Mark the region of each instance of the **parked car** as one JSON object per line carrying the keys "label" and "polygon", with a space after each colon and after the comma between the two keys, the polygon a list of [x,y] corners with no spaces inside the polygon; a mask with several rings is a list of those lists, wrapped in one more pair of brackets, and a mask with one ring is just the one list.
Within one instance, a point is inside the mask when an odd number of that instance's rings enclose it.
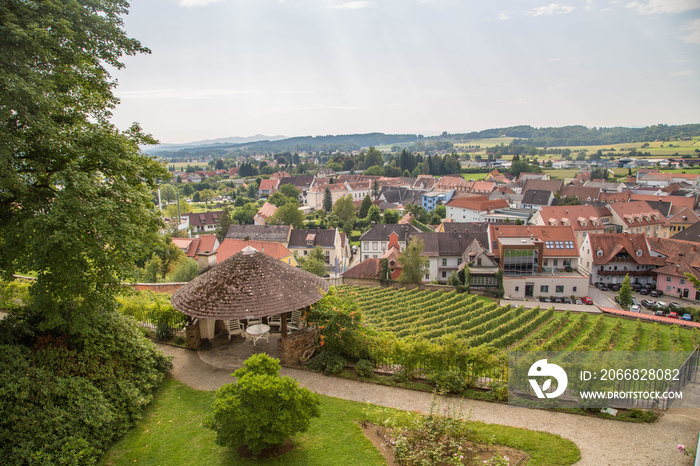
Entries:
{"label": "parked car", "polygon": [[592,299],[589,297],[584,297],[580,299],[582,300],[584,304],[588,305],[592,305],[594,304]]}
{"label": "parked car", "polygon": [[668,308],[668,304],[662,301],[657,301],[656,304],[656,309],[667,310]]}
{"label": "parked car", "polygon": [[563,297],[562,299],[561,297],[562,303],[566,304],[570,304],[572,303],[570,298],[568,297]]}
{"label": "parked car", "polygon": [[660,290],[653,290],[650,292],[650,296],[654,297],[658,297],[663,295],[663,292]]}
{"label": "parked car", "polygon": [[650,292],[649,288],[643,288],[638,292],[642,295],[648,295]]}
{"label": "parked car", "polygon": [[629,309],[630,312],[641,312],[641,307],[638,305],[631,305]]}
{"label": "parked car", "polygon": [[606,291],[607,290],[607,286],[602,282],[596,282],[594,286],[595,286],[602,291]]}
{"label": "parked car", "polygon": [[677,319],[679,319],[679,317],[678,313],[674,312],[670,312],[667,317]]}
{"label": "parked car", "polygon": [[692,316],[688,313],[684,313],[682,317],[682,320],[687,321],[692,321]]}
{"label": "parked car", "polygon": [[619,291],[620,289],[620,284],[611,284],[608,288],[612,291]]}
{"label": "parked car", "polygon": [[578,305],[582,305],[585,303],[581,300],[583,299],[576,299],[574,304]]}
{"label": "parked car", "polygon": [[669,305],[669,309],[673,311],[679,311],[683,310],[683,306],[676,302],[670,302]]}
{"label": "parked car", "polygon": [[552,302],[551,301],[549,297],[541,296],[540,295],[539,300],[541,302],[548,303]]}
{"label": "parked car", "polygon": [[563,303],[562,298],[558,297],[553,297],[552,300],[553,303]]}
{"label": "parked car", "polygon": [[654,313],[655,316],[665,316],[665,312],[662,310],[656,310]]}
{"label": "parked car", "polygon": [[641,302],[637,299],[636,298],[632,298],[632,305],[636,305],[641,306]]}
{"label": "parked car", "polygon": [[652,309],[655,307],[656,303],[655,301],[649,300],[643,299],[645,300],[641,300],[641,305],[646,308],[648,309]]}
{"label": "parked car", "polygon": [[639,283],[632,283],[631,286],[633,290],[638,292],[639,291],[642,289],[642,285]]}

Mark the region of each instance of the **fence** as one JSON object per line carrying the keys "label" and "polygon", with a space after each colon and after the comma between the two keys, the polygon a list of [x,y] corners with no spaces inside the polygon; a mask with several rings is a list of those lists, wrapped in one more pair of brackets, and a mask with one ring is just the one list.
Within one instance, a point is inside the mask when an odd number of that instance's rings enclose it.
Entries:
{"label": "fence", "polygon": [[[697,346],[685,362],[681,366],[679,369],[679,373],[678,380],[674,380],[669,386],[666,391],[668,392],[673,391],[681,391],[686,386],[688,382],[699,382],[700,350],[700,346]],[[674,400],[668,398],[663,409],[668,409]]]}

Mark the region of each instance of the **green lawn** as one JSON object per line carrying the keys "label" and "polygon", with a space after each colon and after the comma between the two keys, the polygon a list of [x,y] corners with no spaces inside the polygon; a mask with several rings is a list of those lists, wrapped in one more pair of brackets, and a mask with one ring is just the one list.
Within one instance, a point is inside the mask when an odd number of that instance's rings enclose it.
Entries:
{"label": "green lawn", "polygon": [[476,180],[474,181],[482,180],[490,173],[463,173],[462,176],[465,180]]}
{"label": "green lawn", "polygon": [[247,464],[266,465],[271,464],[300,465],[345,465],[349,464],[378,465],[385,464],[382,456],[366,438],[355,420],[360,419],[365,405],[330,397],[321,396],[321,417],[313,421],[310,430],[293,438],[294,449],[281,459],[254,460],[242,458],[233,450],[218,446],[215,442],[216,433],[202,426],[204,416],[211,411],[214,392],[195,390],[169,377],[158,391],[153,405],[149,407],[141,421],[101,459],[100,465],[131,464],[135,463],[159,465],[184,465],[199,464],[212,465]]}
{"label": "green lawn", "polygon": [[[274,464],[297,465],[384,465],[384,459],[362,432],[357,421],[367,418],[367,408],[379,412],[392,413],[398,411],[321,395],[321,417],[312,421],[310,430],[293,438],[293,450],[281,457],[257,460],[241,458],[236,451],[216,445],[214,432],[203,427],[202,423],[205,415],[210,411],[215,392],[195,390],[169,377],[157,391],[154,402],[146,411],[142,420],[101,458],[100,465],[144,464],[155,465],[186,465],[195,464],[218,465],[240,464],[270,465]],[[487,441],[494,438],[495,443],[524,450],[531,456],[529,465],[572,464],[580,459],[580,452],[573,442],[552,434],[477,422],[470,422],[470,427],[476,439]]]}

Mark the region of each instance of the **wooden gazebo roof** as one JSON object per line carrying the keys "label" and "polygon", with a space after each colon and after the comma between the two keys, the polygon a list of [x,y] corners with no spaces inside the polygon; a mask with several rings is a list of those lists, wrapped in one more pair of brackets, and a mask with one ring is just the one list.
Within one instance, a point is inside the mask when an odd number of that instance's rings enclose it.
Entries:
{"label": "wooden gazebo roof", "polygon": [[257,318],[280,314],[304,308],[320,300],[328,290],[328,284],[320,277],[284,263],[248,247],[227,259],[182,287],[173,294],[171,301],[176,310],[196,318],[223,320]]}

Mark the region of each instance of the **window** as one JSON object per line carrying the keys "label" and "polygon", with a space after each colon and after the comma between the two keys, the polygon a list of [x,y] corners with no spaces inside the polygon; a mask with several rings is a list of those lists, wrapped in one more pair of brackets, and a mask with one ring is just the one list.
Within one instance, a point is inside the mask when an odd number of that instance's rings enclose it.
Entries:
{"label": "window", "polygon": [[671,280],[672,280],[670,276],[667,276],[666,279],[667,282],[671,282]]}
{"label": "window", "polygon": [[548,287],[548,285],[541,285],[540,288],[540,292],[543,293],[547,293],[549,292]]}
{"label": "window", "polygon": [[670,286],[666,286],[666,291],[669,292],[671,291],[671,286],[669,285]]}
{"label": "window", "polygon": [[554,247],[554,243],[551,241],[545,241],[545,248],[549,249],[553,249]]}
{"label": "window", "polygon": [[458,266],[461,265],[462,261],[462,259],[460,258],[457,259],[457,264]]}
{"label": "window", "polygon": [[639,257],[641,257],[643,252],[641,251],[643,250],[639,249],[636,251],[636,255]]}
{"label": "window", "polygon": [[602,256],[603,256],[603,252],[602,249],[598,249],[596,253],[598,257],[599,255],[599,257]]}
{"label": "window", "polygon": [[477,266],[481,266],[482,264],[482,260],[481,258],[477,258]]}
{"label": "window", "polygon": [[373,250],[377,250],[378,248],[378,242],[373,242],[372,245]]}
{"label": "window", "polygon": [[564,249],[564,242],[562,241],[556,241],[555,244],[557,249]]}
{"label": "window", "polygon": [[680,285],[684,285],[686,281],[685,279],[680,279]]}
{"label": "window", "polygon": [[515,288],[515,292],[518,292],[519,290],[519,286],[516,286]]}
{"label": "window", "polygon": [[429,274],[425,274],[425,280],[429,280]]}
{"label": "window", "polygon": [[566,241],[565,243],[566,249],[574,249],[574,245],[572,241]]}
{"label": "window", "polygon": [[574,293],[577,292],[577,288],[575,285],[572,289],[573,294]]}
{"label": "window", "polygon": [[446,275],[447,273],[446,271],[442,271],[442,278],[446,278],[448,276]]}
{"label": "window", "polygon": [[447,260],[448,259],[444,258],[442,260],[442,266],[447,266]]}
{"label": "window", "polygon": [[553,266],[556,267],[558,266],[558,259],[553,259]]}
{"label": "window", "polygon": [[543,266],[548,266],[548,259],[544,259],[543,262]]}
{"label": "window", "polygon": [[304,256],[308,255],[308,251],[306,250],[302,251],[304,252]]}
{"label": "window", "polygon": [[555,291],[557,293],[563,293],[564,291],[564,286],[562,285],[557,285]]}

